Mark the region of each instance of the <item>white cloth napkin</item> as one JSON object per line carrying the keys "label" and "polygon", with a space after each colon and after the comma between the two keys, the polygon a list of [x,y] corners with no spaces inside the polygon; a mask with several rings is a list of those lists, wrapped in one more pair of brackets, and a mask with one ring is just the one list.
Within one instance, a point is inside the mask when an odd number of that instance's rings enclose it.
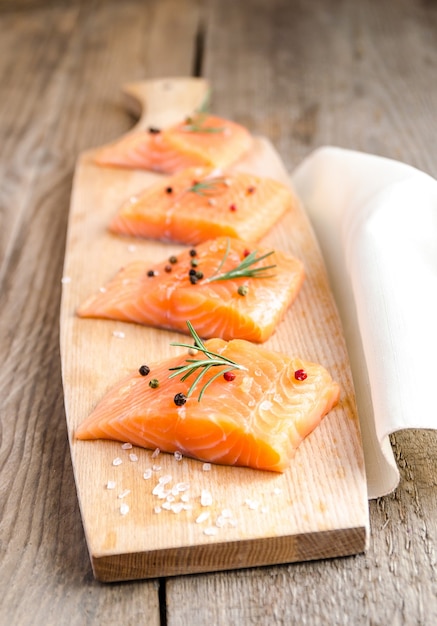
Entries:
{"label": "white cloth napkin", "polygon": [[393,491],[399,482],[399,474],[389,439],[390,433],[407,428],[437,428],[437,415],[435,393],[437,386],[437,181],[413,167],[388,159],[333,147],[323,147],[311,154],[293,173],[292,182],[308,213],[321,247],[344,329],[350,357],[364,446],[369,498],[375,498]]}

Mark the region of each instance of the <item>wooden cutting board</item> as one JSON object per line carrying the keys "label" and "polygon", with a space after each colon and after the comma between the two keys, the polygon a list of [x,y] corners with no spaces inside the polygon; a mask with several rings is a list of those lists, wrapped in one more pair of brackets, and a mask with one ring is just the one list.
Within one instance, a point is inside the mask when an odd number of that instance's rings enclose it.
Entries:
{"label": "wooden cutting board", "polygon": [[[242,468],[207,466],[200,462],[142,449],[123,449],[121,444],[107,441],[86,442],[74,440],[75,429],[114,382],[143,363],[155,361],[176,354],[170,343],[182,337],[176,333],[119,322],[77,319],[75,309],[85,298],[99,289],[122,265],[136,259],[159,260],[179,251],[182,246],[112,236],[105,228],[121,202],[159,178],[158,174],[94,166],[92,150],[79,156],[73,186],[63,280],[61,315],[61,354],[67,423],[76,485],[91,562],[96,578],[104,582],[195,573],[355,554],[365,550],[368,536],[368,506],[362,446],[349,363],[338,314],[330,291],[321,254],[303,207],[290,211],[261,243],[290,252],[303,260],[306,270],[306,281],[300,295],[265,346],[323,364],[342,387],[341,401],[300,447],[290,469],[283,475]],[[131,84],[125,90],[129,106],[142,114],[132,133],[150,126],[163,127],[191,114],[204,100],[209,85],[201,79],[165,79]],[[281,160],[267,139],[256,138],[254,149],[236,168],[274,177],[290,185]],[[155,488],[161,478],[174,493],[170,499],[160,499]]]}

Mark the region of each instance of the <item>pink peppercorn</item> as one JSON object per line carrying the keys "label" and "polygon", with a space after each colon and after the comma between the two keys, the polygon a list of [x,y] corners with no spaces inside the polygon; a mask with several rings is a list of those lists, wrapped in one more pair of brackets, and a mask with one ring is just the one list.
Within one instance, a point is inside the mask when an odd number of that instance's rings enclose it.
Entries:
{"label": "pink peppercorn", "polygon": [[230,371],[228,371],[223,374],[224,379],[229,382],[234,380],[236,376],[234,372]]}
{"label": "pink peppercorn", "polygon": [[303,369],[299,369],[294,372],[294,376],[296,380],[301,381],[305,380],[307,378],[307,374]]}

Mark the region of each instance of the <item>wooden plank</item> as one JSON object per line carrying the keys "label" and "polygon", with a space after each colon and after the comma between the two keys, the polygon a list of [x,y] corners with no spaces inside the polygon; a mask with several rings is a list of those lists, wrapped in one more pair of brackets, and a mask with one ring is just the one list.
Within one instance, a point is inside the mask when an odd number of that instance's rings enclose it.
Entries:
{"label": "wooden plank", "polygon": [[[304,212],[297,206],[263,239],[263,244],[286,251],[304,260],[307,278],[298,299],[266,346],[324,364],[342,387],[341,402],[303,444],[290,470],[282,475],[245,469],[214,466],[210,472],[203,472],[202,463],[189,459],[178,462],[169,454],[154,460],[150,451],[136,450],[139,462],[129,462],[129,454],[113,442],[85,442],[74,440],[74,430],[111,385],[146,360],[152,363],[175,353],[170,343],[178,339],[177,333],[103,320],[80,320],[74,313],[79,304],[98,289],[121,267],[135,258],[153,261],[178,252],[182,246],[114,237],[106,227],[120,203],[158,178],[157,174],[99,167],[92,162],[92,150],[81,157],[76,171],[71,208],[65,267],[61,321],[61,349],[67,418],[76,481],[87,540],[96,577],[103,581],[165,576],[344,555],[364,551],[367,539],[367,505],[363,458],[352,383],[341,327],[329,288],[319,249]],[[143,101],[144,117],[134,131],[149,126],[166,126],[192,113],[203,101],[208,87],[202,80],[166,80],[146,82],[128,89]],[[151,494],[159,476],[172,475],[172,484],[189,481],[192,510],[176,516],[172,511],[153,512],[159,500]],[[238,165],[238,169],[274,177],[287,183],[288,176],[271,144],[259,137],[249,155]],[[206,526],[194,523],[201,510],[200,490],[208,489],[213,497],[209,527],[223,509],[231,507],[238,523],[212,536],[202,532]],[[117,494],[129,489],[129,514],[122,518]],[[160,469],[147,484],[143,479],[143,471],[158,464]],[[104,490],[108,479],[118,482],[115,491]],[[113,458],[121,456],[124,465],[112,468]]]}
{"label": "wooden plank", "polygon": [[[204,73],[213,85],[213,106],[247,124],[274,143],[290,172],[307,155],[321,145],[336,145],[399,159],[423,169],[437,178],[437,146],[429,139],[436,131],[437,14],[432,3],[382,0],[345,3],[335,0],[244,2],[212,1],[205,22],[208,45]],[[370,502],[371,540],[366,554],[351,558],[171,579],[166,584],[168,626],[187,626],[193,624],[263,624],[312,625],[423,624],[429,626],[437,621],[437,582],[435,568],[435,548],[437,537],[437,506],[436,491],[437,431],[405,431],[391,437],[401,474],[399,489],[389,496]]]}
{"label": "wooden plank", "polygon": [[[160,623],[159,585],[155,580],[118,588],[100,586],[92,576],[75,489],[65,423],[59,350],[59,314],[62,270],[72,179],[78,153],[130,128],[132,120],[117,100],[120,82],[156,68],[161,44],[147,35],[157,28],[170,32],[174,26],[172,15],[174,3],[160,2],[115,2],[37,2],[10,3],[0,9],[0,73],[2,83],[0,105],[0,162],[2,182],[0,196],[0,348],[2,359],[0,382],[1,397],[0,474],[0,623],[38,626],[126,623],[142,622],[155,626]],[[197,3],[181,1],[186,13],[173,44],[172,72],[184,74],[191,71],[194,37],[198,19]]]}

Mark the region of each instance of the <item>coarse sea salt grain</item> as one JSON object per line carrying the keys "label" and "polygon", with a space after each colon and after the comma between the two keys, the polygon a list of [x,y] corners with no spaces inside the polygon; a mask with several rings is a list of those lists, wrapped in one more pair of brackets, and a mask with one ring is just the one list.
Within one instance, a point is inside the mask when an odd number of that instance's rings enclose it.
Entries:
{"label": "coarse sea salt grain", "polygon": [[122,499],[129,495],[132,492],[128,489],[125,489],[124,491],[118,494],[118,498],[121,499]]}
{"label": "coarse sea salt grain", "polygon": [[196,518],[195,522],[198,524],[202,523],[207,520],[210,516],[210,512],[208,511],[204,511]]}
{"label": "coarse sea salt grain", "polygon": [[111,490],[115,489],[116,485],[116,482],[114,481],[109,480],[106,485],[106,489]]}
{"label": "coarse sea salt grain", "polygon": [[161,465],[154,464],[152,467],[152,470],[155,472],[157,472],[161,471],[162,468]]}
{"label": "coarse sea salt grain", "polygon": [[136,250],[136,246],[132,244],[128,245],[128,251],[131,252],[135,252]]}
{"label": "coarse sea salt grain", "polygon": [[118,466],[121,465],[123,461],[122,460],[120,457],[116,457],[112,462],[113,467],[114,466]]}
{"label": "coarse sea salt grain", "polygon": [[126,442],[121,445],[121,448],[124,450],[132,449],[132,447],[133,447],[131,443]]}
{"label": "coarse sea salt grain", "polygon": [[116,338],[120,338],[121,339],[125,338],[125,333],[121,331],[113,331],[112,335]]}
{"label": "coarse sea salt grain", "polygon": [[209,463],[203,463],[202,468],[203,471],[210,471],[211,469],[211,464]]}
{"label": "coarse sea salt grain", "polygon": [[137,462],[138,460],[138,456],[136,454],[132,453],[130,455],[129,453],[129,458],[131,462]]}
{"label": "coarse sea salt grain", "polygon": [[125,503],[122,503],[120,507],[120,514],[124,516],[125,515],[129,512],[129,505]]}
{"label": "coarse sea salt grain", "polygon": [[174,457],[176,461],[181,461],[183,457],[182,453],[179,451],[175,451],[174,453]]}
{"label": "coarse sea salt grain", "polygon": [[172,476],[168,474],[166,474],[159,478],[159,481],[158,479],[159,484],[165,485],[171,482],[172,480]]}
{"label": "coarse sea salt grain", "polygon": [[183,503],[179,502],[180,503],[173,503],[171,507],[171,510],[174,512],[172,513],[178,514],[184,510],[184,506]]}
{"label": "coarse sea salt grain", "polygon": [[154,513],[157,514],[161,512],[162,508],[159,506],[155,506],[154,509]]}
{"label": "coarse sea salt grain", "polygon": [[65,277],[62,277],[61,282],[63,284],[69,284],[71,281],[71,277],[67,276],[63,276]]}
{"label": "coarse sea salt grain", "polygon": [[202,506],[209,506],[213,503],[212,495],[208,490],[204,489],[202,489],[201,493],[200,502]]}
{"label": "coarse sea salt grain", "polygon": [[155,459],[160,453],[160,449],[158,448],[156,448],[152,454],[152,457],[150,458]]}
{"label": "coarse sea salt grain", "polygon": [[208,527],[203,530],[204,535],[213,536],[218,534],[218,528],[214,526],[210,527]]}
{"label": "coarse sea salt grain", "polygon": [[150,479],[152,476],[152,471],[151,469],[147,469],[143,474],[143,478],[146,480]]}

